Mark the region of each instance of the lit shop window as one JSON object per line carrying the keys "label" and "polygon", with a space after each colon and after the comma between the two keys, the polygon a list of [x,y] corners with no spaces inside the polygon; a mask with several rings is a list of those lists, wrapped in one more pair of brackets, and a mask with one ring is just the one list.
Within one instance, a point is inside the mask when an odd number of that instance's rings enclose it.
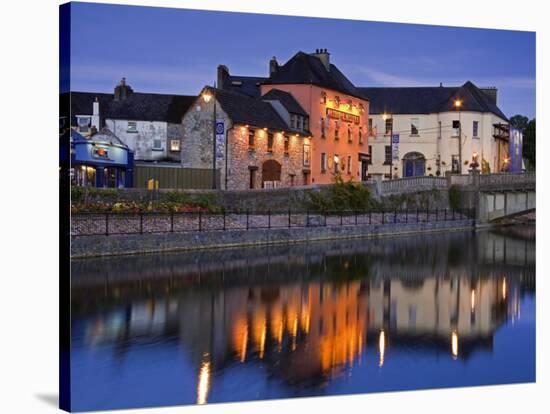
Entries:
{"label": "lit shop window", "polygon": [[170,150],[174,152],[179,152],[180,150],[180,140],[171,140],[170,143]]}

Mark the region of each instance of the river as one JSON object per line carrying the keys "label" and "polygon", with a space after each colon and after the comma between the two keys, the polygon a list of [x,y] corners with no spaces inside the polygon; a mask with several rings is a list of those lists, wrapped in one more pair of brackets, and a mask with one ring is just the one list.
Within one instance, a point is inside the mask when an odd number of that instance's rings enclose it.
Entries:
{"label": "river", "polygon": [[535,226],[523,225],[489,231],[456,232],[370,240],[357,240],[195,252],[76,260],[72,262],[72,335],[71,358],[72,404],[75,411],[220,402],[496,384],[531,382],[535,380]]}

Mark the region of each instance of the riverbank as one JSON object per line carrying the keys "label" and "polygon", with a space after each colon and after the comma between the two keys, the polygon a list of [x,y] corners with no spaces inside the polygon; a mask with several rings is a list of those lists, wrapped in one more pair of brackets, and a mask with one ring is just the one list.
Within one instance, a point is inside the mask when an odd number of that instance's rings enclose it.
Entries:
{"label": "riverbank", "polygon": [[198,232],[165,233],[123,234],[73,236],[71,240],[71,258],[77,258],[124,255],[140,254],[177,251],[186,251],[238,247],[269,245],[303,243],[328,240],[349,239],[365,239],[427,233],[471,230],[475,228],[475,223],[474,219],[461,218],[457,220],[447,220],[410,223],[359,224],[351,223],[347,225],[331,226],[242,229],[238,229],[222,231],[216,230],[209,230]]}

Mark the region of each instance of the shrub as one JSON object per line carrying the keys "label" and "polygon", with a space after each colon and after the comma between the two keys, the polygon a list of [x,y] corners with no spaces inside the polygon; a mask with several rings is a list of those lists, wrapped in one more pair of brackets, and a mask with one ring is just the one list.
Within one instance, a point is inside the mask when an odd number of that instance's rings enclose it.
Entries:
{"label": "shrub", "polygon": [[347,210],[364,211],[373,208],[373,201],[369,189],[360,183],[353,182],[352,180],[344,181],[339,174],[335,176],[335,183],[323,191],[317,192],[310,192],[306,201],[306,208],[316,211],[343,211]]}
{"label": "shrub", "polygon": [[190,199],[189,195],[186,193],[178,191],[171,191],[163,194],[162,201],[169,203],[181,203],[179,204],[189,203]]}
{"label": "shrub", "polygon": [[456,185],[454,184],[449,187],[448,193],[449,203],[449,204],[452,209],[455,210],[459,209],[461,204],[462,197],[460,188]]}

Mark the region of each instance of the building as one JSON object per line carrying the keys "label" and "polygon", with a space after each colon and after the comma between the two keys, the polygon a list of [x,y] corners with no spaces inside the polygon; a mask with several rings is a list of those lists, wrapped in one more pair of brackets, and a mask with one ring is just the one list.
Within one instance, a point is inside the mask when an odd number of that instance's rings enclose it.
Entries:
{"label": "building", "polygon": [[134,154],[136,161],[149,162],[164,162],[180,164],[181,144],[183,138],[181,121],[184,114],[196,97],[195,96],[173,95],[134,92],[124,77],[114,89],[114,93],[70,92],[71,124],[79,133],[86,136],[93,126],[99,129],[106,127],[126,145]]}
{"label": "building", "polygon": [[[358,88],[371,103],[369,113],[369,153],[371,157],[367,175],[382,174],[387,178],[396,178],[428,175],[443,176],[447,173],[467,173],[471,167],[477,165],[483,173],[504,171],[508,169],[509,158],[508,141],[509,131],[507,118],[497,106],[497,90],[493,88],[479,88],[470,81],[459,87],[428,87]],[[392,134],[396,142],[393,147],[390,140]]]}
{"label": "building", "polygon": [[106,127],[99,131],[93,130],[85,136],[73,129],[70,130],[71,162],[71,180],[73,185],[84,186],[118,188],[133,186],[133,152]]}
{"label": "building", "polygon": [[[184,168],[216,169],[220,171],[220,188],[225,189],[249,189],[299,185],[308,183],[311,166],[311,134],[308,128],[307,114],[300,104],[287,92],[276,90],[256,98],[235,91],[205,87],[185,115],[182,122],[184,138],[181,155],[181,161]],[[214,166],[214,109],[216,113],[216,153]],[[303,121],[299,124],[289,121],[298,118]]]}
{"label": "building", "polygon": [[[344,180],[356,180],[366,179],[368,155],[367,126],[369,102],[330,60],[330,55],[326,49],[318,49],[313,53],[298,52],[283,65],[279,65],[275,57],[269,61],[269,77],[252,77],[231,75],[225,65],[218,66],[218,89],[210,91],[218,98],[214,100],[221,109],[218,120],[224,123],[227,132],[226,137],[221,139],[216,168],[221,170],[223,188],[232,189],[258,188],[314,184],[328,184],[334,182],[334,174],[340,174]],[[183,167],[213,168],[213,105],[199,99],[186,114],[184,120],[185,143],[182,152],[182,163]]]}

